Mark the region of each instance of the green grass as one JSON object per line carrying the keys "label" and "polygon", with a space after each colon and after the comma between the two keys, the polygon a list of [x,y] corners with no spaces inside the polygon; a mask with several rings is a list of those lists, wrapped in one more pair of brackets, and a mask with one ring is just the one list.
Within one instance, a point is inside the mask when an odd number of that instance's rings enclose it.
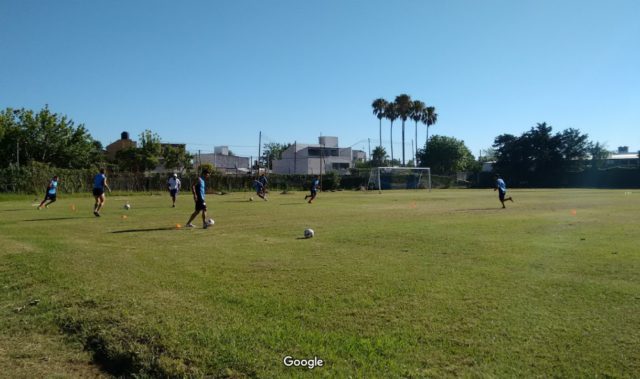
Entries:
{"label": "green grass", "polygon": [[[249,194],[209,195],[208,204],[216,223],[211,230],[174,228],[187,220],[193,205],[189,195],[179,196],[178,207],[172,210],[168,196],[109,196],[101,219],[91,215],[92,197],[62,198],[47,210],[36,211],[29,200],[12,199],[0,202],[0,366],[13,377],[88,377],[101,372],[115,375],[243,377],[602,377],[635,377],[640,371],[640,192],[589,190],[512,190],[515,202],[500,210],[496,193],[489,190],[438,190],[375,193],[353,192],[322,193],[313,205],[305,204],[302,192],[284,195],[273,193],[269,201],[247,201]],[[281,361],[286,356],[324,359],[325,366],[314,368],[286,368]],[[316,238],[301,239],[305,227],[313,227]],[[133,205],[129,212],[121,209],[126,199]]]}

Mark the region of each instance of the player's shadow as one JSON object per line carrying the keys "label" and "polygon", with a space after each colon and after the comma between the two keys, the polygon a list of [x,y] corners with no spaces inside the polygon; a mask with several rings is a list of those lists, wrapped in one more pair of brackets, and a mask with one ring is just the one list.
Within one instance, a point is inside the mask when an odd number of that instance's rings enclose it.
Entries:
{"label": "player's shadow", "polygon": [[172,230],[176,230],[176,228],[174,227],[163,227],[161,228],[155,228],[135,229],[128,229],[124,230],[112,231],[111,233],[115,234],[124,233],[144,232],[163,231]]}
{"label": "player's shadow", "polygon": [[59,217],[57,218],[52,218],[32,219],[24,220],[22,221],[28,222],[47,221],[65,220],[74,219],[93,218],[95,217]]}
{"label": "player's shadow", "polygon": [[502,208],[497,207],[493,207],[491,208],[476,208],[458,209],[454,211],[459,212],[463,212],[480,211],[491,211],[500,209]]}

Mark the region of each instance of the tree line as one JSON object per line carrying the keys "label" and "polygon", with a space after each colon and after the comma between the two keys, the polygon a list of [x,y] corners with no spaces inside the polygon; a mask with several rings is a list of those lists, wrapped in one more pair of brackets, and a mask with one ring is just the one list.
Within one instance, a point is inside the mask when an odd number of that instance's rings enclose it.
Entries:
{"label": "tree line", "polygon": [[[412,100],[410,96],[406,94],[401,94],[396,97],[394,101],[388,101],[383,98],[377,98],[372,102],[373,114],[379,119],[379,148],[377,152],[378,156],[382,153],[382,118],[386,119],[390,121],[390,145],[391,161],[394,161],[393,138],[393,123],[399,118],[402,122],[402,158],[401,165],[406,166],[405,153],[405,123],[409,118],[415,122],[415,145],[418,146],[417,136],[418,124],[419,122],[426,125],[427,133],[425,147],[429,139],[428,135],[429,127],[436,123],[438,116],[435,107],[426,105],[425,103],[419,100]],[[418,159],[417,154],[414,158],[414,165],[418,164]]]}
{"label": "tree line", "polygon": [[140,173],[154,169],[161,163],[168,170],[183,170],[191,167],[193,156],[187,152],[183,146],[163,144],[159,135],[149,130],[140,133],[137,146],[117,151],[115,159],[109,160],[106,155],[102,144],[93,138],[83,124],[76,125],[74,121],[65,115],[54,113],[46,106],[39,111],[7,108],[0,112],[0,168],[27,166],[42,164],[61,169],[94,169],[107,166],[113,171]]}

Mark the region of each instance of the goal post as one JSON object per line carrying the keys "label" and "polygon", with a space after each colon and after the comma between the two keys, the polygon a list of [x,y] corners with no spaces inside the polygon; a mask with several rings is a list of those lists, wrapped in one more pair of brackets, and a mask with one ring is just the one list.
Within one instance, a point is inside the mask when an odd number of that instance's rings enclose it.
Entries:
{"label": "goal post", "polygon": [[371,169],[367,189],[374,189],[379,191],[393,189],[426,189],[431,191],[432,185],[430,168],[418,167],[377,167]]}

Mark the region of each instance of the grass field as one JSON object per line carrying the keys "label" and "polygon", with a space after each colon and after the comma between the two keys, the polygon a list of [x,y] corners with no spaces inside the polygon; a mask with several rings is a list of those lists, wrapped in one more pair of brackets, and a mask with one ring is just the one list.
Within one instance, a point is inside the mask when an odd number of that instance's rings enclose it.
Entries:
{"label": "grass field", "polygon": [[[269,201],[247,201],[249,194],[209,195],[207,201],[216,226],[208,230],[176,228],[176,224],[184,224],[193,207],[191,197],[182,193],[174,210],[167,195],[109,196],[101,219],[91,216],[92,197],[62,197],[47,210],[36,211],[31,198],[4,197],[0,203],[0,377],[93,377],[136,374],[140,376],[283,377],[640,377],[640,191],[568,190],[512,190],[515,202],[500,210],[496,192],[489,190],[436,190],[375,193],[353,192],[322,193],[312,206],[303,202],[304,193],[272,194]],[[285,367],[283,357],[323,359],[322,367]],[[302,239],[304,228],[313,227],[316,237]],[[133,207],[128,212],[121,208],[127,199]]]}

